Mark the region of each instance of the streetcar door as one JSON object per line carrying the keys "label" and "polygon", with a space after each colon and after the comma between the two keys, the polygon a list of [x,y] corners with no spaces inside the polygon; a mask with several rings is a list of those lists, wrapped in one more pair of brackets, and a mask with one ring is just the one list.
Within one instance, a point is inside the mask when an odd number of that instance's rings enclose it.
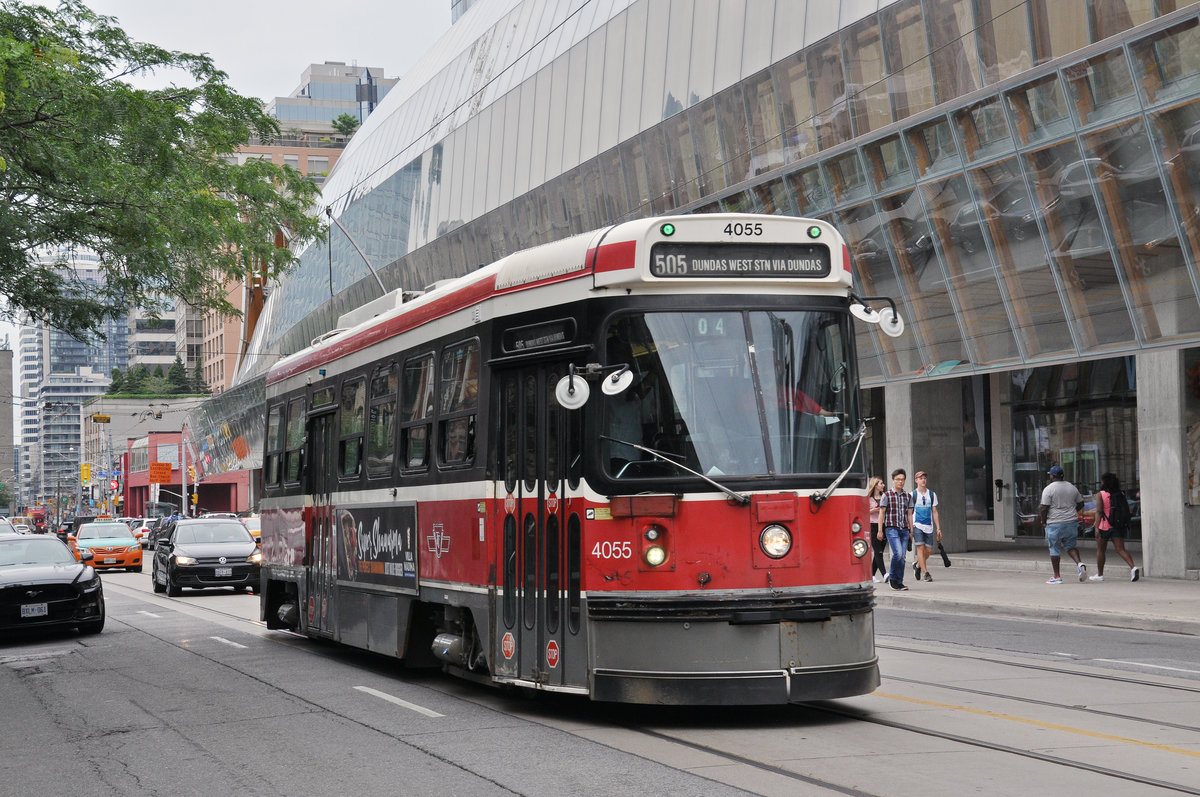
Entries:
{"label": "streetcar door", "polygon": [[499,472],[502,477],[498,543],[501,565],[497,571],[498,603],[495,624],[497,675],[537,682],[550,686],[586,686],[586,651],[579,623],[579,541],[581,520],[571,514],[583,511],[573,498],[579,493],[580,429],[582,413],[565,411],[554,399],[554,386],[567,369],[565,364],[542,364],[499,373],[501,432]]}
{"label": "streetcar door", "polygon": [[335,627],[336,544],[334,534],[334,508],[331,503],[331,494],[336,481],[332,459],[336,446],[334,415],[330,410],[310,416],[308,420],[308,461],[306,493],[311,503],[307,510],[305,575],[307,598],[304,610],[309,631],[333,637]]}

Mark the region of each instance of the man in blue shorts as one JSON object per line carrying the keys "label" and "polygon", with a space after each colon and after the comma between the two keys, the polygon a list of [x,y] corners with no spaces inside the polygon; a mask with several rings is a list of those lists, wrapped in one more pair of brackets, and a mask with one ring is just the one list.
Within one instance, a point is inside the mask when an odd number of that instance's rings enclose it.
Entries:
{"label": "man in blue shorts", "polygon": [[1060,566],[1061,553],[1064,549],[1077,566],[1078,579],[1082,582],[1087,579],[1086,566],[1082,563],[1077,549],[1078,515],[1084,504],[1082,496],[1074,485],[1064,481],[1064,470],[1056,464],[1047,471],[1051,481],[1043,491],[1040,503],[1040,520],[1045,530],[1054,575],[1045,583],[1061,585]]}

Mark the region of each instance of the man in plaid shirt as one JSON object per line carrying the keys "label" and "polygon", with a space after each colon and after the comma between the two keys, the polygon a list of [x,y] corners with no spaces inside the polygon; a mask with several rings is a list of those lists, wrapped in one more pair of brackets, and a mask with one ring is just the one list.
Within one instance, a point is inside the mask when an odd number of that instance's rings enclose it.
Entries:
{"label": "man in plaid shirt", "polygon": [[885,492],[880,499],[880,507],[884,509],[878,525],[878,539],[886,539],[890,547],[892,554],[887,580],[894,590],[908,590],[903,581],[908,540],[911,532],[910,523],[914,506],[911,494],[905,492],[906,470],[899,468],[891,473],[893,488]]}

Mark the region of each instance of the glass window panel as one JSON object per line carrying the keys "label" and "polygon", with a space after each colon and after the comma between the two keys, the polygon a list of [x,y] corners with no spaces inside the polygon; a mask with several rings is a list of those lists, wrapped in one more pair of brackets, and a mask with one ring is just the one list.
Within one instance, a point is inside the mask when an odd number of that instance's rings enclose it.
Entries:
{"label": "glass window panel", "polygon": [[565,169],[563,163],[563,147],[565,120],[563,110],[567,106],[569,88],[569,58],[563,57],[557,60],[550,69],[549,88],[549,98],[539,96],[539,102],[546,103],[545,113],[549,116],[548,124],[549,128],[546,135],[546,148],[544,158],[544,174],[546,179],[560,175]]}
{"label": "glass window panel", "polygon": [[799,214],[806,217],[815,217],[829,209],[833,204],[833,193],[817,166],[812,167],[789,174],[785,178],[795,198]]}
{"label": "glass window panel", "polygon": [[644,144],[642,138],[634,138],[623,143],[619,148],[622,169],[626,186],[629,192],[632,209],[648,208],[651,201],[651,192],[645,163]]}
{"label": "glass window panel", "polygon": [[644,66],[647,52],[646,22],[647,14],[647,1],[632,3],[624,15],[626,20],[622,50],[621,93],[617,104],[605,107],[619,110],[618,139],[608,145],[628,140],[641,130],[641,116],[642,94],[646,88],[643,84]]}
{"label": "glass window panel", "polygon": [[847,202],[867,196],[871,193],[869,182],[856,150],[823,162],[823,171],[828,184],[833,188],[834,194],[838,202]]}
{"label": "glass window panel", "polygon": [[715,101],[711,98],[687,110],[699,171],[699,196],[705,196],[726,187],[716,112]]}
{"label": "glass window panel", "polygon": [[880,14],[880,27],[883,32],[886,64],[889,74],[889,89],[896,119],[901,119],[930,108],[934,104],[933,85],[925,25],[919,0],[901,0],[884,9]]}
{"label": "glass window panel", "polygon": [[[1184,252],[1185,241],[1180,238],[1171,205],[1185,212],[1185,226],[1195,227],[1196,206],[1191,202],[1180,205],[1175,181],[1183,175],[1173,176],[1169,195],[1158,175],[1160,165],[1172,170],[1170,163],[1159,164],[1165,154],[1158,142],[1151,142],[1140,118],[1089,135],[1085,139],[1086,148],[1112,170],[1112,178],[1099,181],[1098,203],[1114,243],[1116,259],[1142,339],[1156,341],[1195,333],[1200,327],[1200,315]],[[1183,193],[1185,201],[1193,196],[1189,185]],[[1177,201],[1169,204],[1168,196]]]}
{"label": "glass window panel", "polygon": [[603,224],[612,223],[621,218],[629,209],[630,205],[621,166],[620,154],[616,147],[604,153],[598,159],[602,187],[603,207]]}
{"label": "glass window panel", "polygon": [[814,120],[819,148],[824,149],[846,141],[851,137],[851,127],[840,53],[842,44],[836,38],[806,50],[806,66],[813,100],[812,105],[815,113]]}
{"label": "glass window panel", "polygon": [[587,65],[586,74],[577,76],[573,68],[571,82],[576,86],[578,94],[584,101],[579,124],[580,138],[579,157],[581,162],[593,158],[600,153],[599,140],[600,125],[597,121],[607,117],[611,124],[616,124],[615,114],[604,114],[606,96],[603,89],[606,76],[605,69],[605,52],[607,28],[602,28],[590,36],[587,41]]}
{"label": "glass window panel", "polygon": [[1062,87],[1056,75],[1050,75],[1035,82],[1008,92],[1006,96],[1020,140],[1027,144],[1063,136],[1073,129]]}
{"label": "glass window panel", "polygon": [[1156,34],[1133,45],[1134,62],[1139,78],[1137,83],[1141,88],[1148,103],[1153,104],[1181,97],[1194,95],[1200,88],[1200,21],[1193,18],[1167,30]]}
{"label": "glass window panel", "polygon": [[672,210],[677,206],[672,188],[669,155],[662,127],[658,125],[651,128],[642,134],[643,145],[642,150],[648,177],[652,211],[656,214],[661,214]]}
{"label": "glass window panel", "polygon": [[746,0],[721,0],[719,5],[716,46],[714,53],[714,76],[713,91],[718,92],[738,82],[742,76],[741,67],[743,39],[746,26]]}
{"label": "glass window panel", "polygon": [[691,35],[693,22],[690,4],[678,3],[655,3],[656,6],[670,6],[670,21],[669,28],[660,42],[665,41],[666,62],[664,92],[661,96],[661,119],[666,119],[680,112],[690,104],[688,97],[688,85],[691,56]]}
{"label": "glass window panel", "polygon": [[777,105],[775,100],[773,79],[770,71],[764,69],[744,82],[744,96],[750,151],[750,173],[755,176],[783,165],[784,157]]}
{"label": "glass window panel", "polygon": [[640,98],[640,117],[637,131],[646,130],[659,123],[665,116],[663,112],[663,100],[666,84],[666,73],[664,67],[666,63],[670,34],[670,3],[657,3],[649,2],[647,10],[645,42],[651,42],[645,49],[645,67],[643,77],[643,85],[637,93]]}
{"label": "glass window panel", "polygon": [[1038,195],[1037,200],[1045,209],[1046,241],[1080,350],[1084,351],[1133,339],[1134,334],[1113,258],[1092,191],[1103,170],[1093,159],[1085,160],[1073,141],[1025,154],[1024,161]]}
{"label": "glass window panel", "polygon": [[1023,0],[986,0],[980,3],[978,38],[979,55],[983,65],[983,76],[986,84],[994,84],[1021,73],[1031,68],[1033,61],[1029,4]]}
{"label": "glass window panel", "polygon": [[1014,150],[1014,145],[1001,102],[994,97],[955,113],[953,119],[958,128],[958,135],[963,144],[967,161],[976,161]]}
{"label": "glass window panel", "polygon": [[777,101],[783,144],[784,163],[791,163],[813,154],[818,150],[812,119],[812,107],[805,58],[798,53],[771,67],[774,91]]}
{"label": "glass window panel", "polygon": [[774,19],[772,28],[771,63],[776,63],[801,51],[805,42],[805,16],[808,3],[798,3],[787,0],[777,0],[774,5]]}
{"label": "glass window panel", "polygon": [[905,153],[898,136],[892,136],[878,142],[865,146],[864,152],[876,190],[891,190],[904,185],[910,185],[913,181],[912,173]]}
{"label": "glass window panel", "polygon": [[962,170],[962,163],[950,126],[946,119],[939,118],[906,132],[909,148],[913,155],[918,172],[923,178],[952,170]]}
{"label": "glass window panel", "polygon": [[805,5],[807,13],[804,26],[804,44],[809,46],[835,33],[838,29],[839,21],[840,3],[816,2],[807,2],[799,5]]}
{"label": "glass window panel", "polygon": [[684,103],[685,107],[689,107],[711,96],[713,92],[713,82],[715,67],[715,54],[717,43],[717,32],[719,0],[695,0],[692,12],[692,40],[687,99]]}
{"label": "glass window panel", "polygon": [[[601,85],[601,103],[596,115],[589,117],[599,131],[598,148],[601,152],[615,146],[619,140],[620,111],[623,97],[623,74],[625,59],[625,40],[627,15],[621,13],[606,26],[607,35],[602,76],[597,78],[597,85]],[[638,54],[638,64],[642,63]]]}
{"label": "glass window panel", "polygon": [[[964,177],[956,176],[943,182],[928,183],[922,186],[929,218],[942,243],[943,264],[962,322],[970,341],[968,348],[974,352],[976,364],[991,365],[1015,359],[1018,353],[1005,303],[989,254],[984,247],[963,247],[947,244],[960,228],[965,227],[967,232],[982,235],[989,229],[991,206],[974,201]],[[940,274],[933,267],[925,269],[921,277],[922,293],[942,287]]]}
{"label": "glass window panel", "polygon": [[[587,79],[587,73],[590,39],[575,46],[570,52],[568,59],[569,63],[564,81],[566,89],[565,100],[561,105],[555,105],[556,110],[560,109],[563,129],[562,146],[562,170],[566,171],[575,167],[581,162],[581,145],[584,133],[583,126],[584,99],[589,90]],[[594,128],[594,124],[587,127]]]}
{"label": "glass window panel", "polygon": [[580,170],[581,180],[587,224],[586,228],[582,232],[599,228],[612,220],[606,211],[603,192],[596,189],[601,185],[600,168],[599,158],[594,158],[581,165]]}
{"label": "glass window panel", "polygon": [[1113,52],[1070,67],[1064,70],[1078,117],[1084,125],[1128,115],[1138,109],[1138,101],[1123,50]]}
{"label": "glass window panel", "polygon": [[669,119],[662,125],[674,192],[679,205],[685,205],[699,198],[699,164],[691,137],[689,114],[679,114]]}
{"label": "glass window panel", "polygon": [[885,77],[886,72],[880,35],[878,18],[872,15],[843,32],[843,55],[851,117],[856,135],[864,135],[870,131],[887,125],[892,121],[890,104]]}
{"label": "glass window panel", "polygon": [[547,159],[550,146],[549,138],[552,132],[552,70],[546,69],[538,73],[534,80],[526,84],[527,98],[532,100],[533,128],[529,131],[530,145],[530,164],[528,182],[528,187],[536,187],[542,185],[548,177],[556,176],[557,171],[547,173]]}
{"label": "glass window panel", "polygon": [[[535,90],[535,79],[524,83],[514,92],[517,109],[516,126],[506,130],[506,152],[515,153],[512,186],[506,196],[521,196],[530,189],[531,161],[531,142],[540,135],[529,128],[528,120],[533,119],[536,113]],[[542,138],[542,147],[538,154],[539,158],[544,150],[545,125],[542,125],[540,134]]]}
{"label": "glass window panel", "polygon": [[771,53],[774,20],[777,3],[773,0],[756,0],[746,5],[743,29],[743,41],[741,47],[742,60],[740,72],[741,76],[750,75],[765,68],[772,62]]}
{"label": "glass window panel", "polygon": [[975,20],[972,1],[968,0],[926,0],[933,71],[937,78],[934,84],[936,102],[941,103],[972,92],[980,87],[979,64],[976,54]]}
{"label": "glass window panel", "polygon": [[1032,0],[1031,7],[1033,14],[1035,40],[1038,46],[1038,63],[1065,56],[1078,50],[1090,43],[1088,25],[1082,23],[1089,19],[1088,0]]}
{"label": "glass window panel", "polygon": [[750,166],[750,144],[747,136],[748,130],[741,84],[730,87],[718,93],[714,99],[726,178],[726,182],[731,185],[750,178],[752,174]]}
{"label": "glass window panel", "polygon": [[342,389],[340,423],[340,435],[361,434],[364,428],[365,416],[365,383],[361,379],[343,385]]}
{"label": "glass window panel", "polygon": [[[481,210],[488,212],[499,206],[500,184],[500,173],[504,158],[500,156],[503,144],[502,136],[497,142],[496,130],[502,130],[504,105],[501,101],[484,109],[478,118],[479,142],[487,141],[489,153],[488,159],[476,162],[486,170],[485,189]],[[458,206],[452,204],[450,218],[458,218],[455,214]],[[466,181],[455,180],[451,176],[451,184],[462,182],[465,186]]]}
{"label": "glass window panel", "polygon": [[[917,222],[911,217],[896,213],[890,223],[887,215],[879,212],[870,202],[838,212],[834,222],[842,231],[853,254],[855,276],[863,295],[895,297],[906,324],[906,334],[897,338],[889,338],[878,332],[878,325],[857,324],[860,351],[871,351],[878,346],[889,373],[897,375],[916,372],[922,362],[916,334],[909,334],[908,330],[917,331],[914,314],[905,306],[904,301],[909,298],[898,279],[892,262],[890,241],[893,227],[898,231],[902,240],[910,237]],[[875,340],[874,344],[863,344],[862,327],[869,327],[867,334]]]}
{"label": "glass window panel", "polygon": [[763,213],[778,215],[798,215],[787,189],[785,181],[781,178],[776,179],[755,185],[753,189],[756,195],[757,203]]}

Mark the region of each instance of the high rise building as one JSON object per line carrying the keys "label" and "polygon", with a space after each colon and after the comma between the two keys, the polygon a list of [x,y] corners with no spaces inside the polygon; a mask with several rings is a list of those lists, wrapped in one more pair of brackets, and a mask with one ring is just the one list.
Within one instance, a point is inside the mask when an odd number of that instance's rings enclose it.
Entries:
{"label": "high rise building", "polygon": [[[331,137],[336,133],[331,121],[342,114],[349,114],[361,124],[375,109],[399,79],[385,77],[382,69],[375,67],[361,67],[336,61],[327,61],[322,64],[311,64],[302,73],[299,86],[287,97],[276,97],[267,104],[267,113],[277,119],[283,132],[301,137]],[[310,167],[309,172],[319,171]]]}

